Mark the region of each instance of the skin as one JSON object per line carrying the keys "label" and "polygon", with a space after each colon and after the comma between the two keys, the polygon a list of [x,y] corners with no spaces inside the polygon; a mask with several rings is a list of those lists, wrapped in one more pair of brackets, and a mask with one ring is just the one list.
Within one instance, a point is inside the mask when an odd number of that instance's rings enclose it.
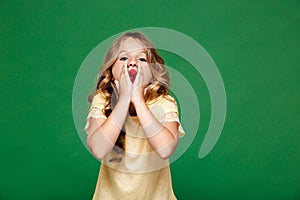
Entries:
{"label": "skin", "polygon": [[[110,116],[106,119],[99,119],[91,118],[88,133],[87,143],[93,154],[96,158],[102,160],[112,149],[125,122],[128,111],[133,105],[144,132],[149,142],[152,147],[162,159],[167,159],[172,155],[177,145],[178,141],[177,131],[178,131],[178,122],[167,122],[163,124],[156,119],[147,106],[144,98],[145,86],[151,81],[152,77],[146,55],[143,51],[143,46],[135,40],[131,38],[127,38],[121,47],[121,52],[116,61],[112,67],[112,71],[115,82],[118,89],[119,97],[118,101]],[[131,69],[137,70],[137,74],[134,83],[131,82],[128,72]]]}

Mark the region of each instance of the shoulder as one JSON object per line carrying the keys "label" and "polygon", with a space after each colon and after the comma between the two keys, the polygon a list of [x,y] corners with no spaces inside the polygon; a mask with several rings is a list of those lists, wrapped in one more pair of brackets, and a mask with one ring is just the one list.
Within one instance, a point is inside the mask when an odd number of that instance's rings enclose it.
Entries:
{"label": "shoulder", "polygon": [[162,101],[164,102],[176,104],[176,102],[175,98],[170,95],[166,95],[162,97]]}
{"label": "shoulder", "polygon": [[177,104],[176,103],[176,100],[170,95],[162,95],[158,97],[147,102],[147,104],[151,105],[152,104],[160,104],[168,102],[173,103]]}
{"label": "shoulder", "polygon": [[177,104],[175,98],[169,95],[166,95],[162,96],[158,99],[157,104],[164,105],[172,105],[176,106]]}
{"label": "shoulder", "polygon": [[93,100],[105,100],[106,99],[105,95],[101,92],[99,92],[95,94],[93,98]]}
{"label": "shoulder", "polygon": [[93,98],[91,103],[91,107],[99,107],[101,105],[105,105],[106,103],[106,98],[102,92],[98,92],[100,93],[95,94]]}
{"label": "shoulder", "polygon": [[155,108],[161,111],[168,112],[178,112],[177,104],[175,98],[169,95],[163,95],[165,96],[161,96],[154,100],[150,102],[149,106],[155,109]]}

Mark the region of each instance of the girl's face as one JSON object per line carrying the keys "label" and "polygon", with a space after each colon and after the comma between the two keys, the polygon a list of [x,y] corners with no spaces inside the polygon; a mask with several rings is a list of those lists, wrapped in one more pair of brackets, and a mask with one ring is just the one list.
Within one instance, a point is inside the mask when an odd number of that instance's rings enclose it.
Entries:
{"label": "girl's face", "polygon": [[142,69],[143,79],[144,84],[148,84],[151,80],[152,78],[152,74],[150,70],[149,64],[147,59],[148,59],[144,50],[144,46],[141,44],[136,40],[132,38],[126,38],[120,48],[120,53],[116,61],[112,67],[112,72],[114,79],[119,81],[123,66],[127,64],[127,68],[128,72],[134,69],[137,73],[137,69],[139,65]]}

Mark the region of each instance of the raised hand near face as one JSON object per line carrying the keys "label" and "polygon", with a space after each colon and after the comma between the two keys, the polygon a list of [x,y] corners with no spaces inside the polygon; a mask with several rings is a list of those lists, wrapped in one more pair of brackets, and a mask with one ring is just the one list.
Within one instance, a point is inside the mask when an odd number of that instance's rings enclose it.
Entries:
{"label": "raised hand near face", "polygon": [[131,100],[132,93],[133,87],[132,82],[131,82],[126,63],[124,63],[122,67],[121,73],[120,76],[120,80],[115,80],[115,83],[118,90],[119,96],[119,100],[127,100],[125,101]]}
{"label": "raised hand near face", "polygon": [[138,64],[137,73],[133,83],[132,93],[131,98],[131,102],[135,105],[137,106],[140,102],[145,102],[144,97],[144,90],[145,86],[144,81],[144,77],[143,66],[142,68],[140,64]]}

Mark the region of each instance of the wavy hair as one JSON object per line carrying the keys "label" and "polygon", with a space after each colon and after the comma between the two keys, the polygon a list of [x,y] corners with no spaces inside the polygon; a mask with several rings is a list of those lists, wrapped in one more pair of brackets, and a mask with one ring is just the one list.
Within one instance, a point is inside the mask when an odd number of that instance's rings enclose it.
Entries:
{"label": "wavy hair", "polygon": [[[112,111],[117,101],[117,95],[115,95],[116,87],[112,73],[112,67],[116,61],[120,53],[122,44],[127,38],[131,38],[142,44],[147,57],[147,61],[149,65],[152,75],[152,81],[147,85],[146,89],[145,98],[146,102],[148,102],[162,96],[166,96],[168,94],[170,81],[168,72],[164,64],[163,58],[159,55],[151,42],[145,35],[139,32],[126,32],[117,38],[110,47],[107,52],[105,57],[104,62],[98,75],[98,79],[96,87],[93,92],[89,97],[89,102],[91,102],[93,98],[96,94],[101,93],[106,97],[106,105],[104,109],[103,108],[103,113],[108,117]],[[114,151],[118,155],[115,160],[121,161],[125,148],[125,136],[126,132],[123,130],[121,130],[120,134],[115,144]]]}

